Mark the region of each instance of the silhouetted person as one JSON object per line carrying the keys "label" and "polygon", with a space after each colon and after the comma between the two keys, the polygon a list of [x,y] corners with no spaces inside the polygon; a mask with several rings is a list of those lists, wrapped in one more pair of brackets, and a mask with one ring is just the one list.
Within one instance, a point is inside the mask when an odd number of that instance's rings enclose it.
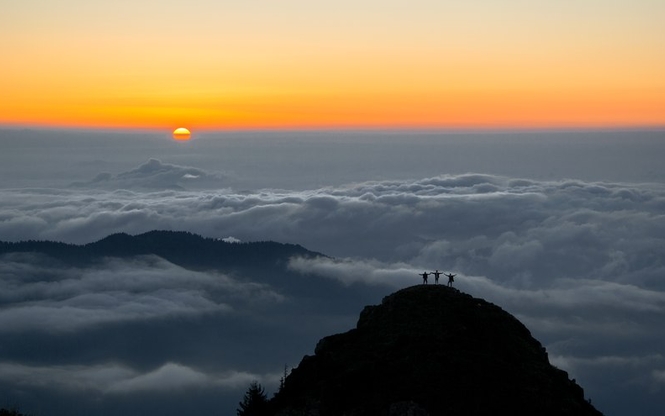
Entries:
{"label": "silhouetted person", "polygon": [[429,273],[425,272],[421,274],[420,274],[423,278],[423,284],[427,284],[428,282],[428,277]]}
{"label": "silhouetted person", "polygon": [[448,273],[450,274],[443,274],[448,277],[448,286],[451,287],[452,287],[454,280],[454,276],[455,278],[456,274],[452,274]]}
{"label": "silhouetted person", "polygon": [[436,270],[437,271],[430,273],[434,275],[435,279],[435,284],[438,284],[440,275],[444,273],[443,272],[439,272],[438,269]]}

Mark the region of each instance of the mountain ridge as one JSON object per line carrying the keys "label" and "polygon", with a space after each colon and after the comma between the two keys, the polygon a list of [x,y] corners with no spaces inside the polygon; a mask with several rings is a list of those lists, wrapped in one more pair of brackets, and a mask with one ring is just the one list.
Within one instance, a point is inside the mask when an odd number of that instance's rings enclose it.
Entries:
{"label": "mountain ridge", "polygon": [[309,257],[326,255],[308,250],[300,245],[274,242],[273,241],[239,242],[227,242],[219,239],[207,238],[193,233],[181,231],[154,230],[142,234],[132,235],[125,233],[115,233],[94,242],[79,245],[47,240],[31,240],[15,242],[0,241],[0,254],[22,252],[31,252],[42,253],[71,264],[83,264],[105,257],[124,257],[154,254],[180,266],[201,268],[224,267],[251,267],[257,263],[280,262],[285,258],[294,256]]}
{"label": "mountain ridge", "polygon": [[[268,241],[240,242],[228,242],[218,239],[204,237],[190,232],[154,230],[133,236],[125,233],[115,233],[94,242],[79,245],[60,242],[31,240],[18,242],[0,242],[0,256],[16,254],[35,254],[47,256],[42,261],[61,263],[58,267],[69,266],[93,269],[102,266],[111,259],[127,260],[139,257],[154,255],[184,269],[193,271],[221,273],[242,281],[268,285],[280,292],[294,296],[303,296],[310,302],[324,302],[334,309],[344,308],[328,300],[332,294],[338,295],[347,292],[343,284],[332,279],[322,278],[313,278],[290,268],[290,263],[293,258],[302,258],[329,257],[324,254],[308,250],[301,245]],[[363,297],[369,294],[368,290],[361,289],[344,295],[348,297]],[[18,260],[32,262],[36,259],[26,258]]]}

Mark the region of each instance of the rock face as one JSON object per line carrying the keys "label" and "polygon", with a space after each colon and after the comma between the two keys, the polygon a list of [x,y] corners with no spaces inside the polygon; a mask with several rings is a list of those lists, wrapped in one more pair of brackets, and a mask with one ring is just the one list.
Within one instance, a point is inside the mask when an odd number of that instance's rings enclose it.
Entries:
{"label": "rock face", "polygon": [[272,400],[273,415],[362,416],[439,415],[601,415],[585,400],[582,388],[568,378],[568,374],[550,365],[545,349],[517,319],[497,306],[445,286],[421,285],[401,290],[385,298],[380,306],[368,306],[362,311],[356,329],[322,339],[317,345],[314,356],[306,356],[286,379],[282,388]]}

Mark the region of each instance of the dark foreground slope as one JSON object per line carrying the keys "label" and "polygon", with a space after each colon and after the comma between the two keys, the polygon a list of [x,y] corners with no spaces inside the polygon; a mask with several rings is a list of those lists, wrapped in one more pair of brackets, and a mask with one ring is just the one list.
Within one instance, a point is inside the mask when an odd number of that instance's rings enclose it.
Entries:
{"label": "dark foreground slope", "polygon": [[582,388],[568,378],[567,373],[550,365],[544,348],[517,319],[497,306],[444,286],[422,285],[401,290],[385,298],[380,306],[367,306],[362,312],[356,328],[348,332],[323,338],[317,345],[314,356],[306,356],[286,379],[283,387],[272,401],[274,415],[486,415],[600,415],[585,399]]}

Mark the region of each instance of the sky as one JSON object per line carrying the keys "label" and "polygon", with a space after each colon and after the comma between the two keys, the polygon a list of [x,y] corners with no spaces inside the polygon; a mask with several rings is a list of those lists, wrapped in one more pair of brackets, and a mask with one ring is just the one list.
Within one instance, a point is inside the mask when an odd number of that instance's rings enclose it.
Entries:
{"label": "sky", "polygon": [[[249,382],[257,379],[273,392],[286,364],[293,367],[324,336],[353,328],[363,307],[418,281],[418,272],[436,268],[457,273],[456,288],[501,306],[521,320],[547,349],[552,363],[574,377],[594,404],[608,416],[664,414],[665,230],[665,31],[665,2],[658,0],[351,1],[319,2],[301,0],[195,1],[0,0],[0,52],[4,58],[0,87],[0,241],[44,239],[84,244],[118,232],[134,234],[159,229],[194,232],[206,237],[299,244],[333,258],[289,261],[292,278],[311,279],[328,294],[308,297],[253,276],[206,270],[188,270],[156,257],[112,260],[75,269],[35,255],[0,257],[0,404],[50,416],[154,414],[233,414]],[[174,141],[170,135],[177,126],[191,129],[191,141]]]}
{"label": "sky", "polygon": [[[294,243],[331,257],[317,260],[294,258],[287,263],[295,286],[283,287],[262,276],[215,270],[189,270],[154,256],[110,260],[75,268],[35,254],[0,256],[0,404],[48,415],[183,414],[233,414],[249,383],[257,379],[272,395],[286,366],[292,367],[313,350],[319,338],[354,328],[361,309],[402,288],[421,283],[418,273],[436,269],[457,273],[455,288],[499,305],[522,321],[547,350],[552,364],[564,370],[584,388],[585,394],[605,415],[661,415],[665,409],[664,395],[665,247],[665,131],[659,130],[507,131],[484,132],[400,131],[203,132],[187,142],[173,140],[168,133],[34,129],[0,129],[0,236],[3,241],[50,240],[84,244],[118,232],[136,234],[154,230],[188,231],[213,238]],[[314,292],[295,290],[306,278]]]}
{"label": "sky", "polygon": [[194,130],[275,128],[422,127],[573,127],[662,126],[665,122],[665,35],[662,28],[665,4],[659,0],[530,1],[526,0],[417,1],[383,0],[316,2],[301,0],[227,2],[207,0],[132,1],[66,0],[55,2],[29,0],[0,2],[0,51],[5,57],[0,85],[4,96],[0,104],[1,125],[168,129],[184,126]]}

